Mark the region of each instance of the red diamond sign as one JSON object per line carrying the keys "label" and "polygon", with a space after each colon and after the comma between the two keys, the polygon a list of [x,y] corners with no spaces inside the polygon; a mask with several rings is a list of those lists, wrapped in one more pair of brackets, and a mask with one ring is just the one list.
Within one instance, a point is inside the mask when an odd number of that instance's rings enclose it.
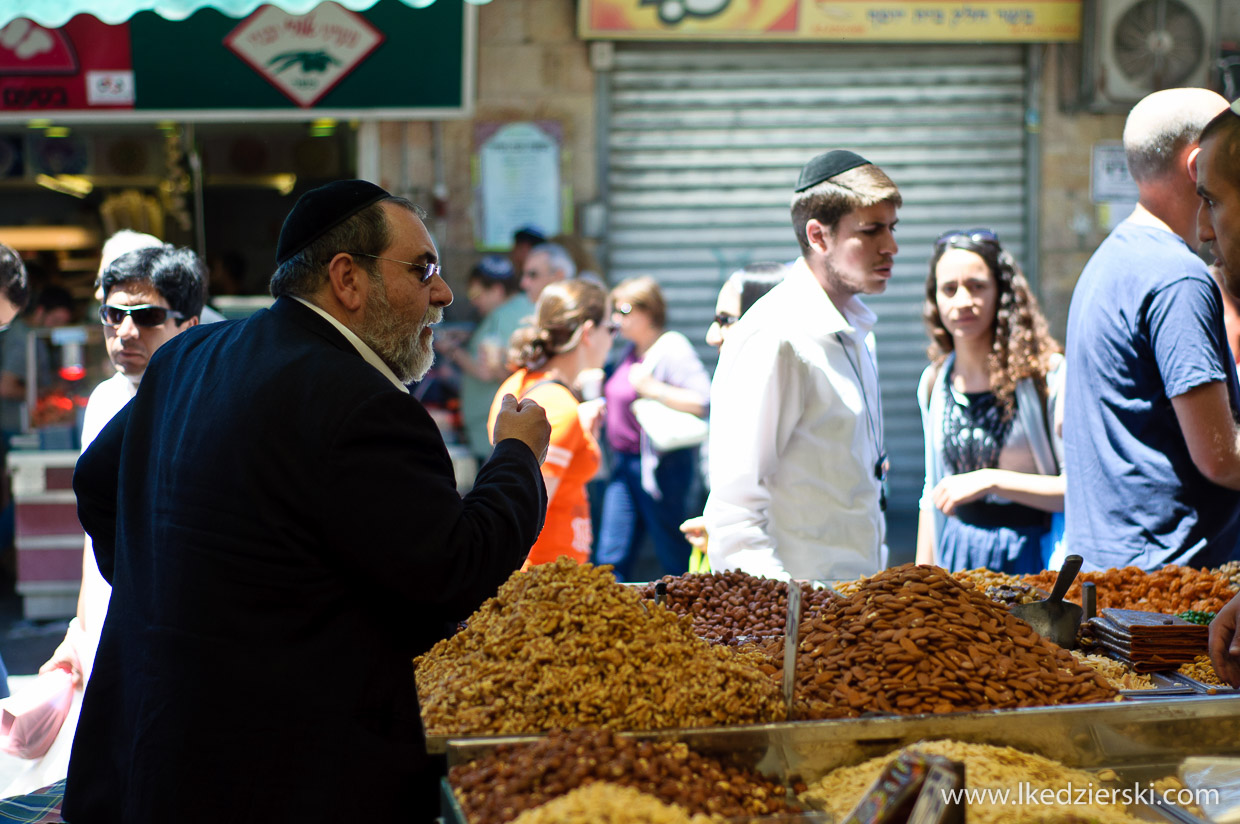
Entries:
{"label": "red diamond sign", "polygon": [[224,44],[299,106],[310,108],[383,42],[384,36],[363,17],[332,2],[324,2],[308,13],[297,17],[270,5],[262,7],[239,24],[225,39]]}

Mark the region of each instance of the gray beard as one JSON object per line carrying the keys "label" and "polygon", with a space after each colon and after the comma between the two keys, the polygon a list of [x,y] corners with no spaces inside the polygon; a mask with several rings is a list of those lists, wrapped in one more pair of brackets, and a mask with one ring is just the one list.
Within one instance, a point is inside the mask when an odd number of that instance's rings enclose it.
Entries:
{"label": "gray beard", "polygon": [[382,279],[372,279],[372,287],[367,297],[365,317],[357,330],[358,335],[393,372],[400,381],[406,384],[423,378],[434,363],[434,352],[429,336],[423,344],[421,332],[429,325],[442,319],[442,309],[430,306],[424,316],[412,324],[392,310]]}

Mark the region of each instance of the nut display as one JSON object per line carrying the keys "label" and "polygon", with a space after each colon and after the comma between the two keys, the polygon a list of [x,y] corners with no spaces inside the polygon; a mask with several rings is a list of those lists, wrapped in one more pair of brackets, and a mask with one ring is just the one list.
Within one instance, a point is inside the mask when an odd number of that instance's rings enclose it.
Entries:
{"label": "nut display", "polygon": [[556,731],[536,742],[501,746],[485,757],[451,768],[448,778],[470,824],[501,824],[587,784],[600,781],[632,788],[693,813],[726,816],[769,815],[796,809],[788,801],[782,785],[755,772],[695,753],[682,743],[638,741],[600,730],[575,730],[570,732]]}
{"label": "nut display", "polygon": [[963,583],[970,583],[992,600],[1007,605],[1033,603],[1045,597],[1032,586],[1024,582],[1018,577],[983,568],[952,572],[952,577]]}
{"label": "nut display", "polygon": [[[856,717],[868,711],[905,714],[1022,707],[1113,700],[1117,693],[1101,674],[1075,660],[1070,653],[1035,634],[1029,625],[937,567],[906,565],[886,570],[864,581],[855,595],[832,602],[800,627],[794,700],[795,718]],[[779,679],[783,661],[779,644],[769,644],[763,648],[772,659],[765,669]]]}
{"label": "nut display", "polygon": [[1098,654],[1092,654],[1080,651],[1072,651],[1074,657],[1101,673],[1111,684],[1116,690],[1141,690],[1154,689],[1155,685],[1150,675],[1135,672],[1123,663],[1114,659]]}
{"label": "nut display", "polygon": [[703,815],[691,815],[681,808],[661,801],[653,796],[634,789],[607,782],[595,782],[571,791],[567,794],[526,812],[516,818],[514,824],[712,824],[713,819]]}
{"label": "nut display", "polygon": [[[665,576],[661,580],[666,586],[665,606],[678,614],[689,616],[698,635],[715,643],[736,643],[751,639],[784,634],[787,609],[788,586],[786,582],[759,577],[734,571]],[[828,589],[818,589],[802,582],[802,617],[807,617],[837,596]],[[655,583],[650,583],[639,590],[643,598],[653,601],[655,597]]]}
{"label": "nut display", "polygon": [[[1082,582],[1092,582],[1096,585],[1097,607],[1127,609],[1175,615],[1186,611],[1217,612],[1237,593],[1227,575],[1219,571],[1200,570],[1174,565],[1169,565],[1152,572],[1146,572],[1134,566],[1090,572],[1080,572],[1064,599],[1080,604]],[[1057,573],[1053,571],[1045,571],[1023,578],[1025,582],[1049,591],[1053,586]]]}
{"label": "nut display", "polygon": [[1084,771],[1070,768],[1058,762],[1011,748],[946,740],[918,743],[890,755],[872,759],[856,766],[840,768],[830,772],[800,796],[805,800],[820,803],[842,821],[890,761],[902,753],[914,752],[940,756],[965,764],[965,787],[1008,792],[1008,804],[998,803],[1001,797],[993,795],[984,802],[978,793],[966,809],[967,824],[1019,824],[1023,822],[1093,822],[1097,824],[1136,824],[1139,820],[1127,814],[1122,806],[1099,803],[1101,795],[1082,800],[1075,792],[1061,795],[1068,803],[1056,803],[1052,792],[1050,802],[1023,806],[1016,802],[1017,792],[1092,788],[1103,789],[1103,780]]}
{"label": "nut display", "polygon": [[1228,686],[1216,673],[1208,655],[1199,655],[1193,662],[1179,666],[1177,671],[1182,675],[1208,685],[1224,687]]}
{"label": "nut display", "polygon": [[1219,567],[1216,571],[1226,576],[1230,582],[1233,588],[1240,589],[1240,561],[1228,561]]}
{"label": "nut display", "polygon": [[618,584],[607,566],[579,565],[567,558],[514,575],[467,620],[467,627],[414,661],[424,725],[430,735],[544,732],[556,728],[586,727],[639,730],[759,723],[783,719],[785,711],[778,685],[760,667],[766,660],[757,652],[709,644],[694,634],[691,621],[663,607],[644,602],[634,588]]}

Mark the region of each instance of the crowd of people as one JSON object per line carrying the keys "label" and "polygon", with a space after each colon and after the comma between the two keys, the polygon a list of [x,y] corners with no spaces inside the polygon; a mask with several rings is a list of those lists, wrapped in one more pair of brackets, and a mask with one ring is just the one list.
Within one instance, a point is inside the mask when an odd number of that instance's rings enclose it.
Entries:
{"label": "crowd of people", "polygon": [[[668,329],[668,300],[653,277],[634,277],[609,288],[564,246],[530,227],[518,232],[512,255],[484,257],[468,276],[468,299],[482,319],[470,336],[435,339],[433,328],[454,298],[417,207],[366,181],[337,181],[301,196],[280,231],[270,308],[239,322],[201,323],[208,272],[192,252],[155,241],[105,260],[98,283],[108,355],[117,372],[92,393],[74,487],[87,539],[79,613],[45,669],[66,669],[83,688],[58,741],[16,792],[65,778],[65,817],[75,822],[384,818],[437,809],[439,765],[424,752],[411,659],[453,630],[515,571],[562,557],[609,563],[626,580],[647,537],[663,573],[710,567],[784,579],[842,580],[876,573],[886,565],[887,468],[875,316],[863,298],[884,292],[892,276],[901,192],[889,174],[853,151],[831,150],[807,161],[790,196],[796,261],[747,265],[723,282],[705,342],[720,349],[713,378],[686,336]],[[916,548],[918,562],[1019,573],[1054,567],[1068,550],[1084,556],[1087,567],[1209,565],[1240,556],[1240,392],[1221,290],[1240,297],[1240,108],[1203,89],[1178,89],[1151,94],[1129,113],[1123,140],[1141,203],[1100,246],[1081,275],[1069,309],[1066,350],[1053,338],[1020,266],[991,228],[951,227],[932,244],[924,290],[930,361],[916,390],[925,432],[925,478]],[[466,437],[481,464],[470,492],[461,495],[438,426],[408,387],[429,370],[436,350],[460,369]],[[1211,629],[1211,652],[1220,674],[1240,685],[1240,598],[1221,613]],[[0,324],[15,321],[30,298],[20,259],[0,247]],[[306,792],[322,786],[374,788],[363,794]],[[599,524],[591,519],[590,492],[601,492]],[[1193,249],[1208,244],[1214,273]]]}

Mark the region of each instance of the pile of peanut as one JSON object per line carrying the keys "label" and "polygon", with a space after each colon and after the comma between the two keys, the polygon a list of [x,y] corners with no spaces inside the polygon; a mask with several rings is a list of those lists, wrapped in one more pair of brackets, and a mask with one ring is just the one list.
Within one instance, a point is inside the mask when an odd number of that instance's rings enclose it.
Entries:
{"label": "pile of peanut", "polygon": [[[787,609],[788,586],[786,582],[758,577],[735,571],[665,576],[661,580],[666,586],[665,606],[678,614],[690,616],[697,634],[713,643],[736,643],[751,639],[784,634]],[[836,596],[830,590],[813,588],[807,583],[801,583],[803,618],[815,612]],[[655,597],[655,584],[651,583],[639,590],[644,598],[653,601]]]}
{"label": "pile of peanut", "polygon": [[556,731],[536,742],[499,746],[490,755],[450,769],[449,780],[470,824],[501,824],[591,782],[603,781],[634,789],[692,813],[725,816],[761,816],[793,811],[781,784],[752,771],[697,754],[682,743],[638,741],[599,730],[575,730],[570,732]]}
{"label": "pile of peanut", "polygon": [[759,653],[710,644],[695,635],[691,621],[652,603],[645,603],[635,589],[618,584],[607,566],[579,565],[566,558],[513,575],[467,622],[467,627],[414,661],[424,725],[430,735],[535,733],[557,728],[589,727],[628,730],[645,730],[759,723],[783,719],[785,711],[779,687],[758,666],[765,661]]}
{"label": "pile of peanut", "polygon": [[1148,674],[1137,673],[1120,661],[1101,655],[1075,650],[1071,653],[1079,660],[1101,673],[1116,690],[1141,690],[1154,689],[1155,685]]}
{"label": "pile of peanut", "polygon": [[664,803],[655,797],[637,790],[608,782],[595,782],[571,791],[567,794],[524,813],[515,819],[514,824],[713,824],[714,819],[703,815],[692,815],[674,805]]}
{"label": "pile of peanut", "polygon": [[[971,587],[960,583],[938,567],[907,565],[891,568],[866,580],[855,595],[832,602],[800,627],[794,703],[795,717],[816,719],[858,716],[868,711],[903,714],[937,713],[1114,700],[1116,692],[1101,674],[1075,660],[1070,653],[1035,634],[1029,626]],[[763,647],[772,659],[765,669],[777,679],[781,678],[782,657],[779,643]]]}
{"label": "pile of peanut", "polygon": [[1226,576],[1230,582],[1233,588],[1240,589],[1240,561],[1229,561],[1219,567],[1216,571]]}
{"label": "pile of peanut", "polygon": [[[1188,611],[1217,612],[1237,593],[1228,575],[1220,572],[1170,565],[1149,573],[1132,566],[1101,571],[1079,573],[1064,599],[1081,604],[1081,584],[1086,581],[1095,583],[1098,608],[1118,608],[1170,614],[1177,614]],[[1026,583],[1050,591],[1058,574],[1049,570],[1023,578]]]}
{"label": "pile of peanut", "polygon": [[1066,804],[1037,803],[1023,807],[1016,804],[1018,785],[1024,784],[1026,795],[1031,791],[1100,788],[1104,786],[1102,779],[1043,757],[1022,752],[1013,748],[940,740],[919,743],[855,766],[835,769],[801,796],[805,799],[819,802],[842,821],[879,776],[888,763],[903,753],[913,752],[942,756],[965,764],[966,787],[1009,791],[1009,803],[985,803],[978,799],[966,809],[967,824],[1022,824],[1026,822],[1092,822],[1096,824],[1138,824],[1139,819],[1129,816],[1121,805],[1072,803],[1079,800],[1076,793],[1065,793]]}
{"label": "pile of peanut", "polygon": [[1222,681],[1217,674],[1208,655],[1203,654],[1196,657],[1193,662],[1180,666],[1177,671],[1182,675],[1208,685],[1224,687],[1229,686]]}

